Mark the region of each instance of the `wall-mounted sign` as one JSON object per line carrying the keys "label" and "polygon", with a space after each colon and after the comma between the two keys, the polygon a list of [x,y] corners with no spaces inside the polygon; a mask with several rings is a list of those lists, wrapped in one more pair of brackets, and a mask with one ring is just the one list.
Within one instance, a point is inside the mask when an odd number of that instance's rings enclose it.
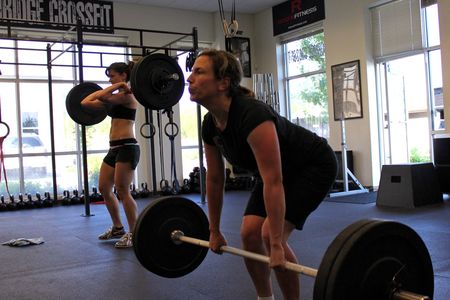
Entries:
{"label": "wall-mounted sign", "polygon": [[274,36],[299,28],[321,20],[325,19],[325,9],[324,0],[291,0],[282,3],[273,7],[272,6],[273,24],[273,34]]}
{"label": "wall-mounted sign", "polygon": [[[94,32],[112,33],[114,28],[113,15],[113,1],[77,0],[79,1],[71,0],[0,0],[0,25],[6,25],[8,22],[12,24],[20,24],[21,26],[34,27],[63,30],[66,30],[77,23],[77,19],[80,19],[83,25],[87,25],[82,30]],[[46,21],[50,23],[41,24],[31,23],[27,26],[27,21]]]}

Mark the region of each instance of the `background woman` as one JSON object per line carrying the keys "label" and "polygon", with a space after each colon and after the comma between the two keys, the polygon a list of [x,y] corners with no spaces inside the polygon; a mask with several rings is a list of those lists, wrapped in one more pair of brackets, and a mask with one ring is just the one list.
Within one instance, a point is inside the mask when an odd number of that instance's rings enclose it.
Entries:
{"label": "background woman", "polygon": [[[99,236],[99,239],[105,240],[116,238],[121,238],[116,242],[115,247],[120,248],[132,247],[132,239],[131,234],[134,228],[137,218],[137,205],[130,192],[130,185],[133,179],[134,171],[139,161],[140,149],[134,134],[134,123],[138,103],[131,91],[127,83],[130,78],[130,74],[133,63],[125,64],[127,63],[118,62],[110,65],[105,72],[109,79],[111,86],[93,93],[88,96],[82,101],[82,105],[88,106],[92,109],[108,109],[108,114],[111,118],[111,124],[109,136],[110,149],[104,159],[100,169],[99,184],[99,189],[104,198],[109,213],[112,221],[112,226],[105,232]],[[113,191],[114,186],[123,205],[128,224],[128,232],[126,232],[121,220],[119,206],[119,201]]]}

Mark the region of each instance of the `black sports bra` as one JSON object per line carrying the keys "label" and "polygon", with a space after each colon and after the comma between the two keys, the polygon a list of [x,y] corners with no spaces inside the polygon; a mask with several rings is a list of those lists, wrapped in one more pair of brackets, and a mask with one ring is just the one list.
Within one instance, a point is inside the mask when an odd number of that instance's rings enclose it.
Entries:
{"label": "black sports bra", "polygon": [[136,109],[129,108],[122,105],[115,105],[111,107],[110,108],[107,113],[112,119],[120,119],[135,120],[136,113]]}

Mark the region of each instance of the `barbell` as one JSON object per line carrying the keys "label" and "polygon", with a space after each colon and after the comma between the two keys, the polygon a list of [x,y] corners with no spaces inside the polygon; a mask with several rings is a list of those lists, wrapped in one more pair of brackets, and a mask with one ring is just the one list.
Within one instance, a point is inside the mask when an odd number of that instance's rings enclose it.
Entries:
{"label": "barbell", "polygon": [[[183,94],[185,85],[183,72],[175,59],[167,55],[159,53],[155,53],[141,58],[136,62],[131,71],[130,78],[130,84],[132,92],[140,104],[147,108],[154,110],[168,109],[177,103],[181,98]],[[66,96],[66,108],[69,115],[76,123],[84,125],[91,125],[98,124],[106,118],[108,111],[106,105],[103,110],[91,109],[81,105],[81,101],[89,94],[102,89],[100,86],[92,82],[83,82],[73,87]]]}
{"label": "barbell", "polygon": [[[432,299],[434,291],[434,274],[431,259],[424,242],[414,230],[406,225],[398,222],[376,219],[364,219],[349,225],[335,238],[326,251],[318,270],[297,264],[286,262],[285,269],[316,278],[314,286],[314,299],[376,300],[389,299]],[[187,275],[201,265],[207,254],[209,246],[209,222],[203,210],[194,202],[179,196],[170,196],[156,199],[147,206],[139,216],[132,235],[134,251],[140,263],[150,272],[166,278],[175,278]],[[266,256],[223,245],[220,251],[266,263],[271,259]]]}

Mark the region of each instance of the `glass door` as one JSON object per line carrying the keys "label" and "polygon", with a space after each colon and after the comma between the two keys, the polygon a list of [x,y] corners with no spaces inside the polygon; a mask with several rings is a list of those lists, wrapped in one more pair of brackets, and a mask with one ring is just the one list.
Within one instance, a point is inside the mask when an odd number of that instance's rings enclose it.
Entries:
{"label": "glass door", "polygon": [[419,162],[426,162],[430,161],[430,119],[427,91],[427,78],[425,68],[424,54],[422,54],[412,56],[388,61],[381,64],[380,69],[381,73],[382,105],[384,157],[384,164],[397,164]]}

